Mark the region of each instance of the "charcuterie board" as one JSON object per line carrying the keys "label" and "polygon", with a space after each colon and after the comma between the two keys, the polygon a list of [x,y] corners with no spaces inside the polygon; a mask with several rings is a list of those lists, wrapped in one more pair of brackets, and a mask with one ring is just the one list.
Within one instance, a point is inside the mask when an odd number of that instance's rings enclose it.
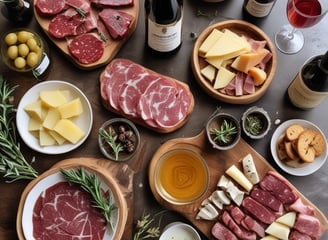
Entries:
{"label": "charcuterie board", "polygon": [[[139,0],[135,0],[133,5],[128,7],[119,7],[115,8],[115,9],[124,11],[134,17],[131,23],[127,34],[123,38],[113,39],[108,39],[105,46],[104,52],[101,58],[97,61],[93,63],[87,64],[83,64],[77,61],[69,52],[66,39],[58,39],[53,37],[49,34],[48,29],[51,18],[44,17],[39,14],[36,10],[34,12],[36,21],[38,22],[42,29],[49,38],[58,48],[62,53],[78,67],[82,69],[89,70],[97,68],[105,65],[113,59],[120,49],[128,40],[135,30],[137,25],[139,13]],[[38,0],[34,0],[34,9],[36,4]]]}
{"label": "charcuterie board", "polygon": [[59,171],[63,168],[68,169],[82,167],[90,171],[95,172],[102,182],[108,186],[112,191],[118,206],[120,206],[119,211],[119,221],[117,225],[116,236],[125,236],[129,238],[131,233],[127,228],[133,224],[133,209],[131,209],[133,205],[133,176],[134,172],[125,164],[118,164],[105,159],[83,158],[74,158],[61,161],[29,183],[22,193],[18,209],[16,226],[17,230],[17,234],[20,240],[24,240],[25,239],[22,227],[22,219],[24,204],[30,191],[41,181],[47,177]]}
{"label": "charcuterie board", "polygon": [[[211,234],[211,229],[215,222],[216,221],[198,220],[197,221],[196,216],[203,200],[210,196],[215,189],[220,178],[230,166],[235,165],[240,168],[239,161],[248,154],[251,154],[255,163],[258,172],[261,179],[268,171],[275,171],[274,169],[267,161],[242,139],[239,142],[233,149],[225,151],[219,151],[211,147],[207,140],[205,131],[204,130],[198,135],[191,138],[179,138],[170,140],[164,143],[154,154],[149,167],[149,180],[151,189],[157,201],[166,208],[173,210],[181,214],[185,217],[210,239],[214,239]],[[166,151],[178,148],[187,148],[193,150],[202,156],[208,164],[210,179],[209,187],[206,193],[199,201],[184,205],[176,205],[164,200],[156,190],[154,182],[155,180],[154,172],[156,163]],[[328,221],[325,215],[296,189],[295,189],[299,196],[305,204],[311,205],[315,211],[315,215],[321,223],[322,232],[328,231]]]}

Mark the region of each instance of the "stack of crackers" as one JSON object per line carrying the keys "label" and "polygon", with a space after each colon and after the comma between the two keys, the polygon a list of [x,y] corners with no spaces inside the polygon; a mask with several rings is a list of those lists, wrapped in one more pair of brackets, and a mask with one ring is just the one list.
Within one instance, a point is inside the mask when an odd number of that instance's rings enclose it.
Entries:
{"label": "stack of crackers", "polygon": [[284,135],[279,138],[277,145],[277,153],[280,160],[290,165],[297,166],[290,163],[310,163],[314,161],[316,157],[320,156],[325,151],[326,147],[326,142],[324,136],[319,132],[315,130],[311,129],[306,129],[302,126],[298,124],[293,124],[286,129]]}

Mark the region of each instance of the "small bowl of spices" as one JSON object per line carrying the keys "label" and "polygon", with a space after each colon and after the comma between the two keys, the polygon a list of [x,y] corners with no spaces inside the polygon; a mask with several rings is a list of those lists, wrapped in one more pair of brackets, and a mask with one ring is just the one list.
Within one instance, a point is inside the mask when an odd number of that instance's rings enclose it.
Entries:
{"label": "small bowl of spices", "polygon": [[264,137],[268,132],[270,129],[271,125],[271,121],[269,116],[267,112],[262,108],[256,107],[258,106],[253,106],[245,111],[243,114],[242,119],[242,128],[244,132],[249,138],[254,139],[260,139]]}
{"label": "small bowl of spices", "polygon": [[98,141],[100,149],[104,156],[109,159],[115,161],[126,161],[132,158],[136,153],[140,144],[140,136],[139,132],[134,123],[127,119],[123,118],[114,118],[107,121],[101,126],[99,130]]}

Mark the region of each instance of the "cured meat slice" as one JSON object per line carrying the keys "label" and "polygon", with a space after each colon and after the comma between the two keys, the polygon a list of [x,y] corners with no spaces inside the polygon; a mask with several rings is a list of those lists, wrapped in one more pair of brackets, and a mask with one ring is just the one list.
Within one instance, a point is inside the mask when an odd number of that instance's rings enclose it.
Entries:
{"label": "cured meat slice", "polygon": [[254,219],[249,216],[246,215],[244,219],[243,219],[241,223],[242,225],[243,226],[250,231],[252,231],[256,233],[259,237],[264,237],[265,235],[265,231],[264,227],[260,224]]}
{"label": "cured meat slice", "polygon": [[263,223],[267,224],[271,224],[276,218],[275,214],[272,212],[267,208],[252,198],[250,197],[245,197],[242,203],[242,206],[255,218]]}
{"label": "cured meat slice", "polygon": [[252,191],[250,196],[265,206],[270,208],[274,211],[278,212],[282,212],[283,210],[283,205],[281,201],[279,200],[269,192],[261,189],[257,187],[254,187]]}
{"label": "cured meat slice", "polygon": [[104,43],[93,34],[89,33],[87,33],[78,36],[71,40],[68,45],[68,48],[73,57],[78,61],[83,64],[88,64],[93,63],[97,61],[102,57],[104,50]]}
{"label": "cured meat slice", "polygon": [[310,205],[306,205],[302,202],[301,198],[298,198],[294,203],[288,206],[289,211],[294,211],[296,212],[305,214],[310,215],[314,215],[314,209]]}
{"label": "cured meat slice", "polygon": [[81,11],[82,15],[83,14],[89,13],[91,9],[91,5],[89,1],[87,0],[65,0],[67,5],[68,5],[74,8],[78,11]]}
{"label": "cured meat slice", "polygon": [[211,232],[214,237],[219,240],[238,240],[238,239],[234,234],[233,232],[232,232],[225,226],[221,223],[220,222],[216,222],[213,227],[212,226]]}
{"label": "cured meat slice", "polygon": [[59,182],[46,190],[45,193],[38,198],[33,210],[33,234],[36,239],[63,239],[67,240],[80,239],[87,239],[102,240],[104,236],[106,228],[106,223],[99,210],[93,207],[92,206],[91,198],[89,194],[76,185],[70,185],[66,182]]}
{"label": "cured meat slice", "polygon": [[268,191],[281,201],[284,204],[291,204],[297,200],[298,199],[298,195],[284,178],[280,176],[276,173],[272,171],[269,171],[263,178],[260,183],[260,187],[265,190]]}
{"label": "cured meat slice", "polygon": [[134,18],[133,16],[123,11],[118,10],[109,8],[106,8],[99,12],[99,16],[103,21],[105,25],[113,39],[117,39],[117,38],[126,36],[130,27],[131,23]]}
{"label": "cured meat slice", "polygon": [[316,217],[300,213],[297,216],[294,226],[295,229],[302,233],[310,236],[316,238],[320,237],[322,233],[321,232],[321,226],[320,222]]}
{"label": "cured meat slice", "polygon": [[292,230],[289,237],[289,240],[311,240],[313,239],[309,236],[305,234],[299,232],[295,230]]}
{"label": "cured meat slice", "polygon": [[111,7],[128,6],[133,6],[134,2],[133,0],[90,0],[91,3],[99,7]]}
{"label": "cured meat slice", "polygon": [[35,5],[36,11],[40,14],[44,16],[52,16],[57,14],[63,11],[66,7],[66,1],[64,0],[59,0],[55,1],[51,0],[38,0]]}

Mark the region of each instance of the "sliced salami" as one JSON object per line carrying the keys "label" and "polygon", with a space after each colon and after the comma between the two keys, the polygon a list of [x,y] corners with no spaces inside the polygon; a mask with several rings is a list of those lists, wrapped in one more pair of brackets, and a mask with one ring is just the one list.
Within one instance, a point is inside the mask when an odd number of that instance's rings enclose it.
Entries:
{"label": "sliced salami", "polygon": [[68,45],[69,50],[73,57],[77,59],[80,63],[84,64],[88,64],[93,63],[97,61],[102,57],[104,50],[104,44],[98,37],[93,34],[89,33],[87,33],[78,36],[71,40]]}
{"label": "sliced salami", "polygon": [[55,1],[51,0],[38,0],[35,5],[36,11],[40,14],[44,16],[52,16],[57,14],[61,12],[65,9],[66,5],[66,1],[64,0],[59,0]]}

